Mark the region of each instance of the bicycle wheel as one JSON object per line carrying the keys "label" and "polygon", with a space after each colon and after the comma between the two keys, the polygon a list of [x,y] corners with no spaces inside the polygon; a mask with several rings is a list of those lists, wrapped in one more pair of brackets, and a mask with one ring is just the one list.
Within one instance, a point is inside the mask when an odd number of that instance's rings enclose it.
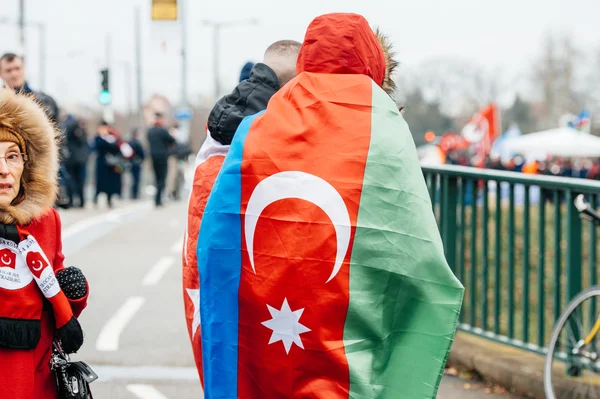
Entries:
{"label": "bicycle wheel", "polygon": [[[557,399],[600,398],[600,365],[599,356],[600,332],[596,333],[599,325],[600,297],[600,286],[595,286],[583,291],[574,298],[560,316],[551,335],[544,366],[544,386],[546,397],[550,399]],[[584,341],[590,337],[589,343]]]}

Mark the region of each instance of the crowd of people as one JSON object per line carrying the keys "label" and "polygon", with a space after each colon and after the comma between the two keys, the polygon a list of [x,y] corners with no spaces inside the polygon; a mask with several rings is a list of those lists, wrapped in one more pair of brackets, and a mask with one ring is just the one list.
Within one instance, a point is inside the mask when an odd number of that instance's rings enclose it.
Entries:
{"label": "crowd of people", "polygon": [[[112,209],[114,197],[136,200],[141,197],[142,167],[148,151],[152,160],[156,191],[155,202],[158,207],[162,205],[165,188],[168,188],[168,197],[175,200],[180,199],[180,188],[176,180],[177,160],[185,160],[191,152],[188,144],[179,137],[177,121],[171,127],[167,126],[164,115],[157,114],[155,123],[147,132],[148,150],[144,144],[144,132],[141,127],[135,127],[127,138],[114,126],[105,121],[100,121],[95,130],[95,135],[90,137],[88,122],[71,114],[61,115],[57,102],[50,95],[31,89],[25,77],[24,60],[16,54],[6,53],[0,59],[0,76],[5,86],[19,93],[31,94],[44,108],[51,123],[59,127],[61,133],[59,149],[60,156],[59,179],[59,191],[55,206],[62,208],[85,207],[86,201],[86,185],[90,180],[89,174],[91,158],[95,156],[92,200],[97,206],[99,195],[106,195],[108,207]],[[123,178],[126,174],[130,174],[130,192],[124,196],[123,189],[124,185]],[[170,165],[171,173],[167,172]]]}
{"label": "crowd of people", "polygon": [[[100,194],[106,196],[108,207],[113,208],[113,197],[137,200],[142,197],[141,184],[143,165],[147,158],[151,158],[156,186],[155,202],[157,206],[162,206],[165,188],[169,187],[168,198],[175,200],[180,200],[179,187],[174,180],[175,174],[169,175],[169,160],[186,160],[191,151],[186,142],[177,141],[176,123],[169,129],[162,114],[157,114],[155,123],[147,132],[147,149],[144,144],[142,128],[133,128],[129,138],[125,139],[115,127],[105,121],[101,121],[97,127],[95,136],[89,140],[85,121],[77,119],[69,115],[60,127],[64,134],[60,175],[62,183],[63,195],[59,196],[59,205],[64,208],[77,207],[85,208],[85,186],[88,179],[88,167],[90,156],[95,155],[93,204],[97,205]],[[130,177],[129,193],[123,194],[124,178],[127,173]],[[177,172],[177,164],[171,166],[171,172]]]}
{"label": "crowd of people", "polygon": [[[485,161],[484,167],[490,169],[540,175],[559,177],[571,177],[576,178],[600,180],[600,159],[582,158],[547,157],[546,159],[528,159],[519,155],[515,155],[504,159],[500,157],[490,156]],[[445,158],[446,164],[465,166],[477,166],[471,164],[469,155],[467,151],[450,150]]]}

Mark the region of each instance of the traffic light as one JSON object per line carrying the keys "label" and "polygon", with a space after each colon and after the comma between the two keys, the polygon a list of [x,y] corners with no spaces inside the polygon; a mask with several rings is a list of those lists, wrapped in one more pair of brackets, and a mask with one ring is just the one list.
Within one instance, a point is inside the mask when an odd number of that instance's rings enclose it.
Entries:
{"label": "traffic light", "polygon": [[102,105],[106,105],[110,104],[111,100],[111,96],[109,88],[109,70],[107,69],[102,69],[100,72],[102,77],[101,84],[101,91],[98,97],[99,101]]}
{"label": "traffic light", "polygon": [[103,69],[99,72],[101,72],[102,80],[101,86],[103,91],[109,91],[109,70],[107,69]]}

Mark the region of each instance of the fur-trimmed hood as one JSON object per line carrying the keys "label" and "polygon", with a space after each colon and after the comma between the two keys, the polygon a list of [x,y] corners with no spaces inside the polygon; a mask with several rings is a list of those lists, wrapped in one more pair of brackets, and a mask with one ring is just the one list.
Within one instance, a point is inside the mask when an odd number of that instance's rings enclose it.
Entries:
{"label": "fur-trimmed hood", "polygon": [[383,34],[378,27],[375,31],[376,36],[384,54],[385,64],[385,73],[383,82],[381,86],[388,94],[392,95],[396,89],[396,85],[393,79],[393,74],[399,62],[395,58],[395,53],[393,50],[393,46],[387,35]]}
{"label": "fur-trimmed hood", "polygon": [[21,179],[21,189],[24,195],[22,200],[5,208],[0,208],[0,222],[8,224],[19,224],[24,225],[39,217],[54,205],[58,190],[57,179],[59,165],[58,152],[58,133],[54,125],[50,122],[43,109],[32,95],[16,94],[10,89],[0,89],[0,128],[4,128],[18,132],[26,142],[27,159]]}
{"label": "fur-trimmed hood", "polygon": [[307,72],[341,74],[362,74],[370,77],[388,93],[392,94],[395,86],[392,77],[393,71],[397,64],[393,57],[392,46],[386,36],[378,31],[374,32],[364,17],[358,14],[346,13],[333,13],[319,16],[312,21],[307,30],[297,61],[297,73]]}

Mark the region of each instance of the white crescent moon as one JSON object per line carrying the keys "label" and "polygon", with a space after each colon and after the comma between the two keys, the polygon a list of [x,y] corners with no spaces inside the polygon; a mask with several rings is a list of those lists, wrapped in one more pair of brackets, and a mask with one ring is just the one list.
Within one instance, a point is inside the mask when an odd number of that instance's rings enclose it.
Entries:
{"label": "white crescent moon", "polygon": [[11,261],[10,257],[8,257],[8,262],[5,261],[5,256],[6,258],[7,254],[3,254],[5,255],[2,255],[2,259],[1,260],[4,265],[10,265]]}
{"label": "white crescent moon", "polygon": [[[43,262],[40,260],[36,261],[39,263],[39,267],[38,268],[34,267],[33,268],[34,271],[40,271],[43,267]],[[36,260],[35,262],[34,260],[33,264],[35,265]]]}
{"label": "white crescent moon", "polygon": [[252,269],[256,274],[253,252],[254,236],[258,219],[267,206],[282,199],[293,198],[305,200],[314,204],[323,210],[331,221],[335,229],[337,244],[335,261],[332,273],[327,282],[331,281],[338,273],[341,268],[349,246],[351,231],[349,212],[339,192],[328,182],[314,175],[298,171],[287,171],[272,175],[261,181],[255,188],[250,197],[245,214],[245,237]]}

